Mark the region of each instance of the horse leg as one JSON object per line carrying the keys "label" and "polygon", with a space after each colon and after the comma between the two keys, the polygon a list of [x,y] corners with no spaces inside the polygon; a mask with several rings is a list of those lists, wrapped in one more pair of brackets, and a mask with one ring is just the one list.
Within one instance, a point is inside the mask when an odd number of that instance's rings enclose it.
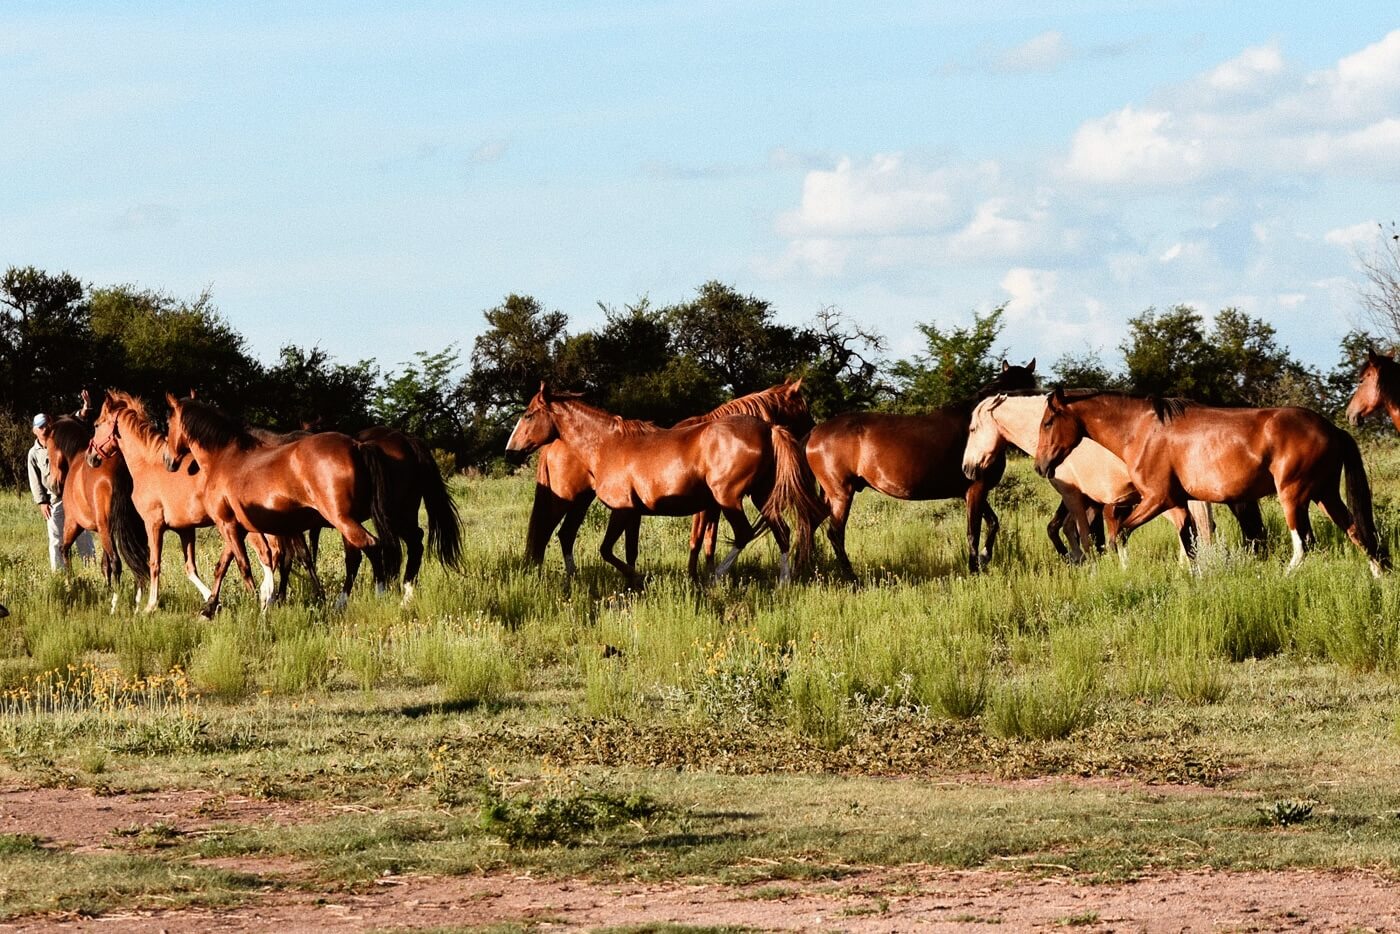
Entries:
{"label": "horse leg", "polygon": [[1177,528],[1181,551],[1180,562],[1185,565],[1189,565],[1196,556],[1196,535],[1197,527],[1190,509],[1186,507],[1172,507],[1166,510],[1166,514]]}
{"label": "horse leg", "polygon": [[965,494],[966,510],[966,534],[968,550],[968,572],[975,574],[981,569],[981,558],[979,551],[982,523],[986,507],[986,488],[980,483],[974,483]]}
{"label": "horse leg", "polygon": [[705,554],[705,573],[712,573],[715,567],[720,515],[719,510],[712,510],[706,512],[705,521],[705,542],[704,546]]}
{"label": "horse leg", "polygon": [[641,580],[635,565],[623,562],[616,557],[613,550],[617,541],[635,520],[639,524],[640,517],[632,509],[616,509],[611,512],[600,547],[600,554],[603,560],[619,571],[628,581],[629,586],[640,586]]}
{"label": "horse leg", "polygon": [[[215,567],[213,584],[210,594],[199,614],[205,618],[212,618],[219,606],[222,585],[230,563],[237,563],[241,575],[246,586],[253,591],[255,587],[245,547],[246,531],[235,522],[219,523],[219,530],[224,540],[225,546]],[[188,548],[189,562],[193,560],[193,533],[191,529]]]}
{"label": "horse leg", "polygon": [[1307,498],[1299,494],[1297,490],[1279,490],[1279,498],[1285,514],[1285,520],[1290,530],[1294,552],[1286,569],[1286,574],[1291,574],[1301,563],[1307,550],[1313,545],[1314,539],[1308,513],[1309,502]]}
{"label": "horse leg", "polygon": [[[177,535],[181,543],[185,570],[187,578],[197,590],[207,603],[213,595],[213,590],[203,582],[198,573],[196,562],[196,538],[194,529],[177,530]],[[159,547],[152,548],[153,562],[159,560]],[[154,603],[154,582],[152,599]],[[153,582],[156,580],[153,572]]]}
{"label": "horse leg", "polygon": [[276,565],[280,557],[269,540],[267,534],[259,533],[252,536],[254,550],[258,556],[263,575],[263,579],[259,592],[259,603],[261,612],[265,613],[275,597]]}
{"label": "horse leg", "polygon": [[999,518],[988,501],[984,497],[982,509],[985,526],[982,549],[979,562],[980,567],[984,569],[990,564],[996,540],[999,534],[1000,524]]}
{"label": "horse leg", "polygon": [[689,542],[688,573],[692,580],[698,580],[699,572],[699,558],[706,532],[707,512],[700,512],[693,516],[691,533]]}
{"label": "horse leg", "polygon": [[1068,510],[1063,499],[1056,509],[1046,527],[1046,532],[1055,550],[1062,559],[1070,555],[1070,551],[1061,535],[1061,530],[1065,529],[1067,533],[1073,536],[1074,528],[1065,526],[1068,515]]}
{"label": "horse leg", "polygon": [[846,527],[855,492],[844,486],[832,489],[828,495],[829,501],[830,517],[827,527],[827,535],[831,544],[841,572],[845,579],[849,581],[857,580],[846,550],[845,539]]}
{"label": "horse leg", "polygon": [[1245,548],[1255,554],[1261,556],[1265,553],[1267,546],[1266,529],[1260,508],[1257,500],[1248,500],[1228,504],[1240,527]]}
{"label": "horse leg", "polygon": [[1327,515],[1337,526],[1345,531],[1349,539],[1368,556],[1371,571],[1374,577],[1381,577],[1383,569],[1379,552],[1368,544],[1358,528],[1354,516],[1346,505],[1337,491],[1330,491],[1318,497],[1317,501]]}
{"label": "horse leg", "polygon": [[345,579],[342,589],[336,600],[335,609],[339,610],[344,609],[347,604],[362,561],[363,554],[361,550],[351,547],[347,541],[344,548]]}
{"label": "horse leg", "polygon": [[[577,535],[585,519],[593,498],[590,494],[581,504],[576,502],[569,507],[559,528],[558,537],[565,567],[566,577],[573,577],[577,570],[573,552]],[[633,562],[635,562],[635,542],[632,547]]]}
{"label": "horse leg", "polygon": [[[723,515],[730,525],[734,533],[734,542],[732,550],[718,565],[715,572],[715,582],[723,579],[731,569],[743,548],[755,537],[754,529],[742,507],[720,507]],[[778,534],[776,527],[773,534]]]}
{"label": "horse leg", "polygon": [[404,544],[406,558],[403,576],[403,593],[401,605],[406,606],[413,600],[417,577],[420,572],[424,553],[424,532],[416,523],[416,518],[411,522],[405,522],[399,537]]}

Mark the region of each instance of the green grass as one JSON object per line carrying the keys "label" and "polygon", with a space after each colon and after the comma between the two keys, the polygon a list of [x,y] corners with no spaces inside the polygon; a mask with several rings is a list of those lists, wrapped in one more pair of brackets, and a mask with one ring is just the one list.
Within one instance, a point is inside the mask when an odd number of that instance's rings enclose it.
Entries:
{"label": "green grass", "polygon": [[[240,825],[162,841],[122,840],[117,880],[103,895],[85,874],[98,858],[15,836],[0,838],[0,891],[28,893],[9,911],[94,910],[161,897],[217,903],[240,897],[250,883],[236,875],[189,871],[203,855],[280,855],[305,861],[318,884],[359,884],[384,872],[469,872],[502,867],[603,877],[753,879],[834,875],[853,865],[1066,866],[1085,878],[1123,878],[1161,868],[1368,867],[1400,875],[1400,797],[1392,778],[1400,737],[1400,577],[1372,581],[1360,555],[1317,513],[1320,549],[1289,577],[1277,506],[1265,508],[1277,547],[1263,560],[1240,554],[1234,521],[1221,512],[1221,542],[1195,572],[1177,563],[1175,536],[1163,521],[1138,532],[1126,570],[1110,557],[1072,568],[1057,560],[1042,531],[1053,505],[1048,488],[1018,459],[1006,491],[992,496],[1004,524],[991,571],[966,575],[959,503],[899,503],[868,492],[858,496],[847,536],[861,584],[842,584],[823,545],[813,581],[778,589],[772,542],[754,546],[725,585],[694,587],[684,573],[688,520],[647,520],[641,540],[646,589],[634,593],[593,554],[605,517],[595,509],[579,537],[580,574],[568,590],[556,549],[541,573],[521,561],[532,477],[457,481],[465,528],[463,574],[428,565],[411,607],[360,586],[343,613],[315,604],[299,579],[287,604],[259,615],[253,596],[230,584],[219,620],[196,621],[199,602],[168,546],[162,611],[138,616],[126,598],[112,615],[95,567],[66,578],[48,575],[40,526],[20,496],[0,497],[0,597],[13,613],[0,627],[0,784],[92,787],[107,794],[154,788],[198,788],[323,808],[294,826]],[[1400,453],[1387,447],[1367,451],[1382,532],[1400,552]],[[104,671],[110,704],[71,688],[71,671]],[[333,591],[342,569],[338,544],[325,535],[320,572]],[[37,707],[20,692],[67,678],[55,705]],[[174,667],[184,695],[150,693]],[[200,567],[212,567],[217,542],[200,536]],[[1193,783],[1190,793],[1158,794],[1156,783]]]}

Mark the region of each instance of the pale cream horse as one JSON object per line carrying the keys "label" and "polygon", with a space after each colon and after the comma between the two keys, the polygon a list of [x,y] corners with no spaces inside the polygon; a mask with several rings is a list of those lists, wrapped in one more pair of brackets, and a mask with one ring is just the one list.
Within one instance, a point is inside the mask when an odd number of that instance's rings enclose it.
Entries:
{"label": "pale cream horse", "polygon": [[[1115,549],[1126,565],[1126,548],[1118,550],[1118,506],[1135,503],[1140,497],[1122,460],[1097,443],[1085,437],[1057,468],[1051,483],[1060,495],[1068,516],[1066,528],[1072,562],[1084,561],[1084,551],[1092,544],[1089,513],[1095,509],[1102,509],[1109,547]],[[1034,456],[1046,405],[1046,395],[1038,393],[1017,396],[1001,394],[984,399],[973,411],[963,462],[964,473],[971,479],[992,465],[1008,444]],[[1211,542],[1213,526],[1208,504],[1192,501],[1189,505],[1196,523],[1198,545]],[[1057,545],[1057,522],[1052,522],[1048,532]]]}

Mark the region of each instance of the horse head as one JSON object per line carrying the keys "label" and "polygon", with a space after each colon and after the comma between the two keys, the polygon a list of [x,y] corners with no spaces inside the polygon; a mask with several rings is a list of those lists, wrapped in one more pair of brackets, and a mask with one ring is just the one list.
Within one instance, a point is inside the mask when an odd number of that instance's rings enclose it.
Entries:
{"label": "horse head", "polygon": [[547,384],[542,381],[539,389],[527,406],[514,429],[507,443],[505,454],[507,461],[513,464],[520,464],[532,453],[557,438],[557,430],[550,412],[552,396]]}
{"label": "horse head", "polygon": [[1367,358],[1360,375],[1360,383],[1350,399],[1346,411],[1347,420],[1355,426],[1364,418],[1371,415],[1384,405],[1388,397],[1394,402],[1400,402],[1395,391],[1397,365],[1393,357],[1379,353],[1368,345]]}
{"label": "horse head", "polygon": [[981,399],[998,393],[1037,389],[1037,378],[1035,373],[1036,359],[1032,357],[1025,365],[1014,365],[1003,359],[1000,370],[993,379],[978,391],[976,398]]}
{"label": "horse head", "polygon": [[171,410],[166,437],[165,450],[162,456],[167,470],[173,473],[179,470],[184,457],[190,453],[189,439],[183,424],[183,408],[184,400],[180,400],[170,393],[166,393],[166,400]]}
{"label": "horse head", "polygon": [[1007,399],[1006,394],[998,394],[982,401],[974,408],[971,418],[967,443],[965,448],[962,467],[964,475],[971,480],[976,480],[995,463],[1005,450],[1006,442],[991,413]]}
{"label": "horse head", "polygon": [[52,429],[45,432],[44,441],[50,468],[50,478],[53,485],[54,495],[61,501],[68,471],[69,465],[67,457],[59,445],[56,434]]}
{"label": "horse head", "polygon": [[1082,421],[1069,405],[1062,389],[1058,387],[1047,397],[1045,413],[1042,418],[1036,453],[1035,467],[1038,474],[1047,478],[1053,478],[1055,470],[1085,435],[1085,429]]}
{"label": "horse head", "polygon": [[120,446],[120,433],[117,415],[124,406],[109,389],[104,396],[97,422],[95,423],[93,436],[89,441],[86,458],[88,465],[94,468],[100,467],[103,460],[114,455]]}

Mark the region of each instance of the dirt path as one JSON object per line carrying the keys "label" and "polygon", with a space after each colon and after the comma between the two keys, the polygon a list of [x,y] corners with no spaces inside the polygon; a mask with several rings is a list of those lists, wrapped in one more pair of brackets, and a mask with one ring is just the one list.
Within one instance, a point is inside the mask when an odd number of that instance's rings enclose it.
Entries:
{"label": "dirt path", "polygon": [[[1400,930],[1400,886],[1362,872],[1195,872],[1151,876],[1128,884],[1078,885],[1061,878],[1035,878],[1016,872],[942,870],[921,866],[863,871],[835,882],[769,883],[742,886],[667,884],[602,884],[575,880],[549,881],[518,875],[385,878],[363,892],[282,892],[258,895],[238,909],[116,912],[96,918],[34,918],[0,924],[0,932],[94,931],[111,932],[339,932],[518,922],[558,930],[664,923],[742,926],[769,930],[930,931],[974,930],[1219,931]],[[43,790],[0,791],[0,832],[37,834],[53,845],[89,852],[124,847],[123,829],[166,823],[188,830],[216,823],[316,819],[316,809],[188,791],[97,798],[87,791]],[[241,857],[228,867],[272,877],[298,874],[292,860]]]}
{"label": "dirt path", "polygon": [[1147,878],[1130,884],[1084,886],[1008,873],[939,871],[922,869],[869,872],[827,884],[771,884],[734,887],[711,885],[604,885],[575,881],[543,881],[513,876],[389,879],[364,894],[274,896],[235,910],[113,914],[97,919],[38,919],[0,926],[2,932],[86,931],[186,932],[351,931],[481,924],[510,921],[539,924],[545,930],[665,923],[742,926],[775,930],[844,930],[853,932],[994,930],[1201,931],[1400,931],[1400,889],[1369,875],[1304,873],[1194,873]]}

